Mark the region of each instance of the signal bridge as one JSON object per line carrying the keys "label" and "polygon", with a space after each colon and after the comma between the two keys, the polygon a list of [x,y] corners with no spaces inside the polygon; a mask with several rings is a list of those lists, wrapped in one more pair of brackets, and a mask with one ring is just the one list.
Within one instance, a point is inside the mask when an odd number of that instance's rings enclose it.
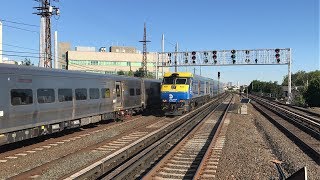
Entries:
{"label": "signal bridge", "polygon": [[273,49],[260,49],[232,50],[223,50],[201,51],[175,52],[158,52],[158,61],[156,64],[157,70],[156,74],[158,75],[159,67],[175,67],[175,71],[177,71],[177,66],[222,66],[245,65],[288,65],[288,102],[291,103],[291,62],[292,64],[291,55],[291,48],[277,48]]}
{"label": "signal bridge", "polygon": [[290,63],[291,57],[290,48],[281,49],[279,48],[277,49],[263,49],[241,50],[224,50],[202,51],[180,52],[159,52],[157,66],[160,67],[191,66],[216,66],[239,65],[286,65]]}

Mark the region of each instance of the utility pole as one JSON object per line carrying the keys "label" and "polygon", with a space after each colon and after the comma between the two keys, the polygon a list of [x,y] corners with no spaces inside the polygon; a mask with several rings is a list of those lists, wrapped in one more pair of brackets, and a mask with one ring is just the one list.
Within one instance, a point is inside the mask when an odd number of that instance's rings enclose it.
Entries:
{"label": "utility pole", "polygon": [[164,62],[164,34],[162,34],[162,77],[164,74],[164,66],[163,68]]}
{"label": "utility pole", "polygon": [[144,23],[144,33],[143,40],[138,42],[142,42],[143,44],[143,54],[142,63],[143,77],[147,77],[147,42],[151,42],[152,41],[148,41],[146,37],[146,23]]}
{"label": "utility pole", "polygon": [[[50,5],[51,0],[34,0],[37,1],[42,4],[41,5],[37,7],[33,7],[39,12],[33,13],[34,14],[39,15],[41,17],[40,36],[40,51],[44,51],[40,53],[40,63],[38,64],[42,65],[47,68],[52,68],[52,61],[51,42],[51,16],[54,15],[59,15],[60,11],[59,12],[59,8]],[[43,60],[41,57],[43,54]],[[56,1],[58,0],[54,0],[52,1]],[[44,45],[42,44],[44,41]]]}
{"label": "utility pole", "polygon": [[177,72],[177,57],[178,47],[178,43],[177,41],[175,48],[175,53],[176,51],[175,56],[175,72]]}

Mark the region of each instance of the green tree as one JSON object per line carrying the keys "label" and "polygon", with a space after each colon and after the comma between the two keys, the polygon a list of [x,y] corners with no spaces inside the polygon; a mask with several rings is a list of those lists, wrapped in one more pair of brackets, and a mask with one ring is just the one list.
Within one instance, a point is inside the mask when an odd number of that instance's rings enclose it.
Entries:
{"label": "green tree", "polygon": [[21,65],[28,66],[34,66],[33,62],[32,64],[31,61],[32,60],[25,58],[22,62],[21,60]]}
{"label": "green tree", "polygon": [[132,70],[131,69],[128,73],[128,76],[133,76],[134,74]]}
{"label": "green tree", "polygon": [[134,77],[144,77],[145,72],[144,71],[142,68],[138,68],[140,69],[136,70],[135,74],[134,72]]}
{"label": "green tree", "polygon": [[116,74],[121,75],[125,75],[124,71],[122,70],[116,72],[118,73]]}
{"label": "green tree", "polygon": [[305,93],[304,92],[304,96],[306,103],[310,106],[315,106],[320,107],[320,76],[317,77],[311,80],[309,85]]}

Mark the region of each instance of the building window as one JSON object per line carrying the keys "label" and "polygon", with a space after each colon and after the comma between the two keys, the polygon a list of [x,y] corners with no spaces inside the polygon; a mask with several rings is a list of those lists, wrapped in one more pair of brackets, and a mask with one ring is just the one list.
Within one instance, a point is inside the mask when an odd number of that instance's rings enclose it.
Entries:
{"label": "building window", "polygon": [[102,98],[110,98],[110,89],[108,88],[102,88],[101,90],[101,94]]}
{"label": "building window", "polygon": [[86,100],[87,98],[87,89],[83,88],[79,89],[75,89],[75,92],[76,100]]}
{"label": "building window", "polygon": [[134,89],[132,88],[131,87],[129,91],[130,95],[130,96],[134,96]]}
{"label": "building window", "polygon": [[32,90],[30,89],[12,89],[11,92],[11,104],[15,106],[18,105],[25,105],[32,104],[33,102],[33,97]]}
{"label": "building window", "polygon": [[89,91],[90,99],[99,99],[100,97],[100,93],[98,88],[90,88]]}
{"label": "building window", "polygon": [[55,99],[54,89],[38,89],[37,91],[37,95],[38,103],[52,103],[56,100]]}
{"label": "building window", "polygon": [[58,98],[59,102],[70,101],[72,101],[72,89],[58,89]]}

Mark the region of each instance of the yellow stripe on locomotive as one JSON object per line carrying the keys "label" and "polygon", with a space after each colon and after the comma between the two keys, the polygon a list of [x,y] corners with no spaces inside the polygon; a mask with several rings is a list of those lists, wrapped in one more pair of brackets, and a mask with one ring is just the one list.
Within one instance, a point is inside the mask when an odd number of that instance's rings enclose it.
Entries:
{"label": "yellow stripe on locomotive", "polygon": [[189,90],[189,85],[185,85],[171,84],[165,84],[161,86],[161,92],[188,92]]}
{"label": "yellow stripe on locomotive", "polygon": [[193,74],[189,72],[173,72],[175,73],[169,72],[165,72],[164,75],[164,77],[172,77],[170,76],[181,77],[188,78],[193,77]]}

